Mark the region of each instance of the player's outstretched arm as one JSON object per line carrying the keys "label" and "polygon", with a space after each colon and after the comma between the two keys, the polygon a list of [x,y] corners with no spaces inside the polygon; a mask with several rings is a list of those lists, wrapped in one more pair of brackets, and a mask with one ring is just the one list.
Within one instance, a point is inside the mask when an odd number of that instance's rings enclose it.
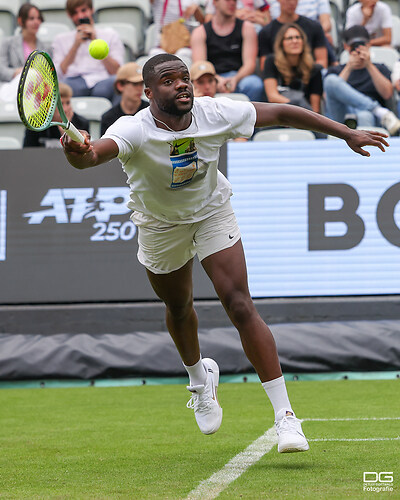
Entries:
{"label": "player's outstretched arm", "polygon": [[302,129],[311,130],[326,134],[335,136],[346,141],[349,147],[355,152],[364,156],[370,156],[370,153],[363,149],[364,146],[375,146],[385,152],[385,146],[390,146],[385,139],[386,135],[379,132],[374,132],[351,129],[344,125],[312,111],[297,106],[286,104],[274,104],[254,102],[257,115],[256,123],[255,127],[276,126],[287,126]]}
{"label": "player's outstretched arm", "polygon": [[111,160],[117,156],[119,151],[116,143],[111,139],[101,139],[94,141],[90,141],[90,135],[85,131],[80,130],[86,141],[82,144],[72,140],[67,134],[64,134],[61,139],[61,143],[63,147],[65,155],[69,163],[74,167],[78,169],[85,169],[91,167],[93,167]]}

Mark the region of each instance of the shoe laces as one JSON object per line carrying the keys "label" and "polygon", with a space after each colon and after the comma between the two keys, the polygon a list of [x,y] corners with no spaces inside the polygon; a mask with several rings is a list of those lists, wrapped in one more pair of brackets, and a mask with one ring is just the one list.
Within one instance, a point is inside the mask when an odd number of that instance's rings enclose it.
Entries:
{"label": "shoe laces", "polygon": [[211,397],[208,397],[203,393],[200,394],[196,392],[193,392],[191,397],[186,406],[190,409],[194,409],[195,412],[205,412],[209,410],[212,405],[212,401]]}
{"label": "shoe laces", "polygon": [[278,434],[285,432],[296,432],[298,431],[297,426],[298,419],[292,415],[285,415],[275,423],[277,428]]}

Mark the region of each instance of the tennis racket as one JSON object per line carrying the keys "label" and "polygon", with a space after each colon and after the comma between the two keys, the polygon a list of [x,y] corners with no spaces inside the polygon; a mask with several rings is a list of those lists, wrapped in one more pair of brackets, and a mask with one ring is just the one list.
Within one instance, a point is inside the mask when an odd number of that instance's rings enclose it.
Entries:
{"label": "tennis racket", "polygon": [[[28,129],[36,131],[41,131],[55,125],[61,126],[70,137],[77,142],[84,143],[84,137],[67,118],[64,111],[59,93],[57,74],[51,57],[44,51],[35,50],[28,57],[22,71],[19,83],[17,95],[17,102],[18,110],[21,120]],[[56,122],[52,121],[57,106],[62,122]]]}

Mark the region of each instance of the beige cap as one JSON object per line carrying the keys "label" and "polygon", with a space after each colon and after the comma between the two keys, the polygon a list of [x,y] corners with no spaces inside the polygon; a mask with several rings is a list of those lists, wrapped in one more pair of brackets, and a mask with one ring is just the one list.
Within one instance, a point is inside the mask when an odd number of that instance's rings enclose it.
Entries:
{"label": "beige cap", "polygon": [[207,61],[198,61],[194,63],[193,63],[190,69],[190,74],[191,80],[195,81],[196,80],[200,78],[202,76],[206,74],[216,75],[216,71],[214,66],[211,62]]}
{"label": "beige cap", "polygon": [[116,81],[127,81],[135,83],[143,81],[142,70],[141,66],[134,62],[130,62],[120,66],[116,74]]}

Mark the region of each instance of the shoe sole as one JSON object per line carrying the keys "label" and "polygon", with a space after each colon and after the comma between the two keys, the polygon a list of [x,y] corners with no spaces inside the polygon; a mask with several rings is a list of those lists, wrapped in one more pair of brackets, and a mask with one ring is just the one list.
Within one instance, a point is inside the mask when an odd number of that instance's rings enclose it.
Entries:
{"label": "shoe sole", "polygon": [[280,450],[278,448],[278,452],[281,453],[292,453],[308,451],[309,449],[309,444],[307,443],[306,445],[302,446],[297,446],[291,447],[289,446],[285,448]]}
{"label": "shoe sole", "polygon": [[207,432],[203,432],[203,434],[208,435],[210,435],[218,431],[222,422],[222,409],[219,402],[217,394],[217,390],[219,382],[219,369],[218,365],[213,359],[209,358],[204,358],[202,361],[206,368],[210,368],[211,369],[213,373],[215,392],[215,399],[218,404],[219,407],[221,412],[221,416],[219,424],[213,429]]}

